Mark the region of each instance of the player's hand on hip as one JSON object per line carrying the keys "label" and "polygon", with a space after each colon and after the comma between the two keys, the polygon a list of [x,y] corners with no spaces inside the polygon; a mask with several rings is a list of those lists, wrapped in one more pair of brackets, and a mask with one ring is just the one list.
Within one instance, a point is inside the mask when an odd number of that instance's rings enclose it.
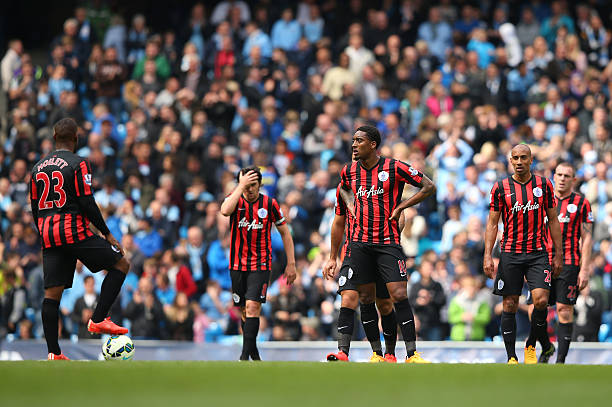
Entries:
{"label": "player's hand on hip", "polygon": [[116,248],[120,252],[123,257],[125,254],[123,247],[121,245],[112,234],[110,234],[106,236],[105,237],[109,244],[110,244]]}
{"label": "player's hand on hip", "polygon": [[589,272],[585,269],[581,269],[578,275],[578,282],[577,280],[578,286],[578,290],[580,291],[582,290],[588,285],[590,276],[589,277]]}
{"label": "player's hand on hip", "polygon": [[563,256],[561,255],[556,255],[553,259],[553,277],[556,278],[560,275],[563,267]]}
{"label": "player's hand on hip", "polygon": [[485,274],[488,278],[493,279],[495,278],[495,269],[493,261],[492,256],[485,256],[484,258],[483,265],[483,269]]}
{"label": "player's hand on hip", "polygon": [[399,222],[399,221],[402,211],[397,208],[392,212],[391,218],[390,216],[389,220],[394,220]]}
{"label": "player's hand on hip", "polygon": [[295,281],[297,276],[296,265],[293,263],[288,263],[285,269],[284,273],[286,278],[287,284],[291,285]]}
{"label": "player's hand on hip", "polygon": [[337,259],[329,259],[325,265],[323,269],[323,277],[328,280],[330,280],[334,278],[335,273],[337,265],[336,260]]}

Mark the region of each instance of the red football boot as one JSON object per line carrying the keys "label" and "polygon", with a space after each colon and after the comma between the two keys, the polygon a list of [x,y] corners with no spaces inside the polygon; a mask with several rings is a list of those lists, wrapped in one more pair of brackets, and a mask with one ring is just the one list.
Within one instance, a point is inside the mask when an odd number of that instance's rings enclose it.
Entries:
{"label": "red football boot", "polygon": [[389,353],[387,353],[386,355],[385,353],[384,359],[389,363],[397,363],[397,361],[396,356]]}
{"label": "red football boot", "polygon": [[58,355],[51,353],[49,353],[48,356],[48,360],[63,360],[70,361],[70,359],[63,354]]}
{"label": "red football boot", "polygon": [[348,362],[348,355],[346,354],[342,351],[338,351],[337,353],[331,353],[327,355],[327,361],[341,361]]}
{"label": "red football boot", "polygon": [[109,316],[99,323],[95,323],[90,319],[88,323],[88,331],[92,334],[99,334],[122,335],[128,333],[128,329],[124,327],[119,326],[110,320]]}

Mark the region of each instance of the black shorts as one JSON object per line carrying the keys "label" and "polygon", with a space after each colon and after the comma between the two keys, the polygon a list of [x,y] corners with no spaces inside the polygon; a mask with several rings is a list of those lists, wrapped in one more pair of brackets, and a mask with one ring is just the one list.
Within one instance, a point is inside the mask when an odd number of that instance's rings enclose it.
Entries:
{"label": "black shorts", "polygon": [[395,245],[378,245],[356,242],[350,242],[350,265],[353,270],[353,275],[351,279],[355,286],[376,282],[379,280],[384,284],[392,282],[407,281],[407,271],[405,263],[405,256],[401,248]]}
{"label": "black shorts", "polygon": [[[357,287],[354,283],[353,276],[354,272],[349,263],[348,258],[345,258],[340,270],[338,282],[339,287],[336,293],[340,294],[344,291],[348,290],[352,290],[357,291]],[[388,290],[385,283],[379,275],[377,275],[376,282],[376,297],[383,299],[389,299],[390,297]]]}
{"label": "black shorts", "polygon": [[256,301],[262,303],[266,303],[267,290],[269,283],[270,275],[270,271],[257,271],[251,272],[230,270],[230,273],[232,285],[232,295],[233,301],[236,306],[243,306],[246,304],[246,300]]}
{"label": "black shorts", "polygon": [[107,270],[114,265],[123,257],[120,252],[105,239],[96,235],[83,241],[68,245],[43,249],[43,259],[44,289],[57,286],[63,286],[67,289],[72,287],[77,260],[81,261],[87,269],[94,273],[103,270]]}
{"label": "black shorts", "polygon": [[[558,303],[575,306],[578,292],[578,275],[580,270],[580,266],[570,265],[564,265],[561,273],[557,279],[553,277],[549,299],[549,305],[554,305]],[[528,299],[528,304],[532,304],[532,299],[530,295]]]}
{"label": "black shorts", "polygon": [[551,289],[552,268],[549,263],[548,254],[544,251],[529,253],[512,253],[502,252],[497,274],[495,280],[493,293],[502,296],[520,295],[525,278],[530,292],[536,288]]}

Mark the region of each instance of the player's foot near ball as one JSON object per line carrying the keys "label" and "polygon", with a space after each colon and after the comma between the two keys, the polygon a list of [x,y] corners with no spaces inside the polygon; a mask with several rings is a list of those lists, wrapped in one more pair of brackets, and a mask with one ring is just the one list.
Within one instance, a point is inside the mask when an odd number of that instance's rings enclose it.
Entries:
{"label": "player's foot near ball", "polygon": [[538,363],[542,363],[546,364],[548,363],[550,358],[552,357],[556,350],[554,344],[553,346],[552,342],[547,350],[542,352],[538,360]]}
{"label": "player's foot near ball", "polygon": [[509,359],[507,363],[509,365],[517,365],[519,364],[518,360],[514,357],[513,357],[509,358]]}
{"label": "player's foot near ball", "polygon": [[57,355],[53,353],[49,353],[48,356],[47,360],[63,360],[70,361],[70,359],[63,354]]}
{"label": "player's foot near ball", "polygon": [[536,348],[533,346],[528,346],[525,348],[524,355],[524,363],[527,364],[536,364],[539,362],[538,361],[536,353]]}
{"label": "player's foot near ball", "polygon": [[396,356],[389,353],[387,353],[386,355],[385,353],[384,359],[385,359],[387,363],[397,363],[397,359]]}
{"label": "player's foot near ball", "polygon": [[332,353],[328,354],[326,358],[328,362],[337,361],[349,362],[348,355],[342,351],[338,351],[337,353]]}
{"label": "player's foot near ball", "polygon": [[405,363],[418,364],[427,364],[432,363],[429,361],[424,359],[419,352],[415,352],[411,357],[407,357],[407,358]]}
{"label": "player's foot near ball", "polygon": [[127,334],[129,329],[117,325],[111,320],[109,316],[102,321],[98,323],[93,322],[90,318],[88,325],[88,331],[92,334],[99,334],[120,335]]}
{"label": "player's foot near ball", "polygon": [[369,360],[369,363],[385,363],[387,362],[385,358],[382,356],[376,353],[373,353],[373,354]]}

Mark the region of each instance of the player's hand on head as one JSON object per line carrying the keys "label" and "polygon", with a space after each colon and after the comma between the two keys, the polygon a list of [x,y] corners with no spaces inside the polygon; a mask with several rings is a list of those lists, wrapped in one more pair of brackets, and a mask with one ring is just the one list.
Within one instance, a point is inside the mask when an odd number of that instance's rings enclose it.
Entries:
{"label": "player's hand on head", "polygon": [[285,274],[284,272],[287,282],[287,284],[291,285],[295,281],[297,276],[296,265],[293,263],[288,263],[285,269]]}
{"label": "player's hand on head", "polygon": [[242,189],[244,189],[249,185],[254,182],[258,181],[258,176],[256,172],[251,170],[245,174],[240,173],[239,181],[239,185],[240,185]]}

